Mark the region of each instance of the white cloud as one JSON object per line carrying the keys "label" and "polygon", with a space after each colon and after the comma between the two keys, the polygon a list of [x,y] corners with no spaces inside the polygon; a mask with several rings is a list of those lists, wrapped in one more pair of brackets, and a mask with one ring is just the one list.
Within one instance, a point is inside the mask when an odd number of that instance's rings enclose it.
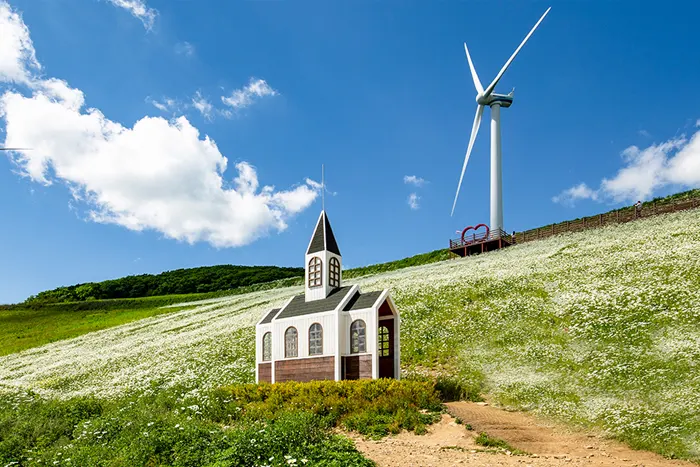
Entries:
{"label": "white cloud", "polygon": [[[211,121],[217,116],[222,116],[226,118],[231,118],[235,115],[231,109],[225,108],[218,108],[202,95],[201,91],[197,90],[187,103],[180,100],[166,97],[159,101],[147,96],[146,101],[161,111],[167,113],[173,113],[184,112],[193,108],[208,120]],[[234,91],[231,97],[221,97],[227,106],[231,106],[235,109],[240,109],[252,104],[256,97],[272,96],[277,95],[277,92],[271,89],[264,80],[258,80],[251,78],[250,84],[242,89]]]}
{"label": "white cloud", "polygon": [[126,9],[130,14],[141,21],[144,26],[147,30],[151,30],[154,24],[157,14],[158,14],[156,10],[147,6],[144,0],[107,0],[115,6]]}
{"label": "white cloud", "polygon": [[645,137],[649,137],[652,135],[649,132],[643,129],[642,129],[638,131],[638,133],[639,135]]}
{"label": "white cloud", "polygon": [[[152,230],[160,232],[166,237],[192,243],[203,240],[217,247],[242,246],[273,230],[284,231],[290,217],[308,207],[319,194],[314,183],[304,183],[283,192],[266,185],[260,190],[256,171],[250,163],[242,161],[235,165],[237,176],[231,183],[223,178],[229,161],[207,135],[201,138],[198,130],[183,116],[170,121],[160,117],[143,117],[130,128],[109,119],[98,109],[84,107],[84,94],[64,81],[53,78],[44,80],[24,74],[30,84],[28,96],[16,90],[7,90],[0,98],[0,116],[6,121],[5,144],[32,147],[32,151],[8,154],[22,174],[35,182],[47,185],[58,182],[65,184],[72,193],[71,205],[87,209],[87,218],[95,222],[116,224],[135,231]],[[20,49],[12,55],[20,58],[1,69],[16,71],[0,75],[5,82],[12,82],[36,60],[27,33],[26,40],[14,42]]]}
{"label": "white cloud", "polygon": [[176,53],[183,55],[187,57],[192,57],[195,52],[195,47],[190,42],[184,41],[176,44],[175,49]]}
{"label": "white cloud", "polygon": [[573,205],[576,200],[585,199],[590,199],[597,200],[597,192],[591,189],[584,183],[580,183],[580,184],[563,191],[562,193],[552,198],[552,202],[568,205]]}
{"label": "white cloud", "polygon": [[411,209],[415,210],[419,209],[420,205],[419,206],[418,200],[421,198],[415,193],[411,193],[408,198],[407,202]]}
{"label": "white cloud", "polygon": [[208,120],[213,120],[213,115],[215,110],[213,106],[207,99],[203,97],[199,91],[197,91],[194,98],[192,100],[192,105]]}
{"label": "white cloud", "polygon": [[306,183],[315,189],[319,190],[324,187],[323,186],[321,183],[319,183],[307,178],[306,181]]}
{"label": "white cloud", "polygon": [[622,151],[623,166],[614,177],[603,179],[598,190],[591,190],[583,184],[569,189],[554,197],[553,201],[571,204],[577,199],[589,198],[595,200],[609,199],[618,202],[648,199],[657,191],[668,186],[676,186],[691,188],[700,186],[700,130],[689,139],[683,136],[641,149],[636,146],[631,146]]}
{"label": "white cloud", "polygon": [[19,13],[14,11],[6,1],[0,1],[0,31],[2,31],[2,40],[0,40],[0,81],[28,84],[30,83],[32,70],[38,70],[42,68],[36,58],[35,52],[28,29],[24,23]]}
{"label": "white cloud", "polygon": [[178,100],[167,97],[165,97],[160,101],[155,100],[148,96],[145,100],[159,110],[166,113],[170,113],[179,112],[188,106],[178,101]]}
{"label": "white cloud", "polygon": [[404,183],[408,184],[412,184],[419,187],[423,185],[426,181],[422,178],[418,177],[414,175],[407,175],[405,176],[404,177]]}
{"label": "white cloud", "polygon": [[696,122],[695,126],[698,127],[700,127],[700,120],[699,118]]}
{"label": "white cloud", "polygon": [[278,94],[278,92],[271,88],[265,80],[259,79],[251,78],[249,84],[240,89],[234,90],[229,97],[222,96],[221,99],[224,104],[231,107],[235,110],[244,108],[252,104],[257,99],[268,96],[274,96]]}

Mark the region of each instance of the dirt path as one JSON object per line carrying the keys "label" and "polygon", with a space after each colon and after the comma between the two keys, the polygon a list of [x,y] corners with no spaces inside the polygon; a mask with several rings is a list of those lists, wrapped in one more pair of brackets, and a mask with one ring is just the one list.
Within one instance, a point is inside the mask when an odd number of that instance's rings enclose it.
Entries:
{"label": "dirt path", "polygon": [[[572,465],[630,467],[698,466],[689,462],[669,460],[653,453],[633,450],[620,443],[589,433],[573,432],[562,427],[545,423],[528,414],[517,412],[510,412],[486,405],[464,402],[448,403],[449,413],[471,426],[474,430],[468,430],[449,415],[443,415],[441,422],[430,427],[427,434],[420,436],[404,433],[377,441],[369,441],[357,436],[352,436],[359,450],[383,467],[441,467],[466,465],[483,466],[561,466]],[[474,440],[480,431],[507,441],[512,447],[527,451],[529,455],[514,455],[477,445]]]}

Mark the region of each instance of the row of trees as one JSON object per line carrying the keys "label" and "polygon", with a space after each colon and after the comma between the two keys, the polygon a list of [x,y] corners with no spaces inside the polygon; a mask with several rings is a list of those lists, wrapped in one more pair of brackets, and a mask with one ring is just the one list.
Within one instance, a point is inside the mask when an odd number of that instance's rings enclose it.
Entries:
{"label": "row of trees", "polygon": [[73,285],[42,292],[27,299],[24,303],[59,303],[102,299],[133,298],[166,295],[213,292],[293,277],[301,277],[304,273],[303,268],[287,268],[271,266],[245,266],[221,265],[217,266],[172,270],[157,275],[145,274],[98,282]]}

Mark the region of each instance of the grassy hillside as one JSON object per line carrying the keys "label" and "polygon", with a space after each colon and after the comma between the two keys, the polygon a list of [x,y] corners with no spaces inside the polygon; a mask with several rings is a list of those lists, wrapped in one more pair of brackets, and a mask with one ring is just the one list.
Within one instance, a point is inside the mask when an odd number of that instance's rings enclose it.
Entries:
{"label": "grassy hillside", "polygon": [[[367,290],[389,287],[402,314],[402,366],[405,373],[419,373],[431,369],[456,374],[473,389],[486,391],[502,403],[528,409],[576,423],[598,426],[634,446],[654,450],[663,454],[700,460],[700,272],[700,214],[697,210],[675,213],[621,225],[560,236],[474,257],[396,270],[352,280]],[[157,392],[179,384],[195,390],[253,380],[253,325],[265,311],[302,289],[296,286],[215,299],[191,309],[153,317],[0,358],[0,383],[9,393],[30,389],[44,396],[64,399],[84,395],[112,398],[140,390]]]}
{"label": "grassy hillside", "polygon": [[[15,305],[0,305],[0,356],[35,347],[60,340],[79,336],[89,332],[105,329],[149,317],[171,312],[193,306],[188,304],[195,303],[201,305],[203,300],[214,300],[252,292],[292,286],[301,286],[303,282],[301,277],[293,276],[283,279],[243,286],[230,290],[191,294],[176,294],[149,297],[122,299],[92,299],[83,301],[51,302],[38,299]],[[446,259],[449,253],[445,250],[437,250],[400,260],[344,271],[344,277],[349,278],[358,277],[390,271],[421,264],[426,264]]]}
{"label": "grassy hillside", "polygon": [[142,319],[193,307],[187,303],[197,301],[197,305],[202,305],[207,300],[215,300],[220,297],[247,293],[292,285],[300,283],[300,278],[293,277],[286,279],[241,287],[234,290],[196,294],[174,295],[128,299],[92,300],[77,302],[53,303],[33,303],[0,306],[0,356],[39,346],[60,340],[76,337],[86,333],[100,330]]}
{"label": "grassy hillside", "polygon": [[47,304],[112,299],[127,299],[156,296],[217,292],[294,277],[301,277],[304,273],[303,268],[287,268],[272,266],[245,266],[222,265],[174,270],[155,275],[145,274],[132,276],[100,282],[73,285],[42,292],[27,299],[24,304]]}

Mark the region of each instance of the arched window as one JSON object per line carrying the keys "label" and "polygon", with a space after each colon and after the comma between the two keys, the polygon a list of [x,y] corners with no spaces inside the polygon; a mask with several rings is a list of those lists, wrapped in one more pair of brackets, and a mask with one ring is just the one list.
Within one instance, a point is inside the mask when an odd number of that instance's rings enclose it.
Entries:
{"label": "arched window", "polygon": [[390,348],[389,329],[385,326],[380,326],[378,336],[378,356],[382,357],[386,357],[391,355]]}
{"label": "arched window", "polygon": [[309,329],[309,355],[323,355],[323,333],[322,326],[318,323],[313,323]]}
{"label": "arched window", "polygon": [[329,285],[332,287],[340,287],[340,263],[336,257],[332,257],[329,262]]}
{"label": "arched window", "polygon": [[351,325],[350,331],[351,353],[361,353],[366,352],[366,326],[364,320],[355,320]]}
{"label": "arched window", "polygon": [[272,352],[272,336],[271,332],[266,332],[263,337],[263,350],[262,361],[270,361]]}
{"label": "arched window", "polygon": [[309,262],[308,269],[308,284],[309,288],[318,287],[322,285],[322,263],[321,259],[317,257],[313,257]]}
{"label": "arched window", "polygon": [[296,328],[290,326],[285,332],[285,358],[296,357],[298,356],[298,334]]}

